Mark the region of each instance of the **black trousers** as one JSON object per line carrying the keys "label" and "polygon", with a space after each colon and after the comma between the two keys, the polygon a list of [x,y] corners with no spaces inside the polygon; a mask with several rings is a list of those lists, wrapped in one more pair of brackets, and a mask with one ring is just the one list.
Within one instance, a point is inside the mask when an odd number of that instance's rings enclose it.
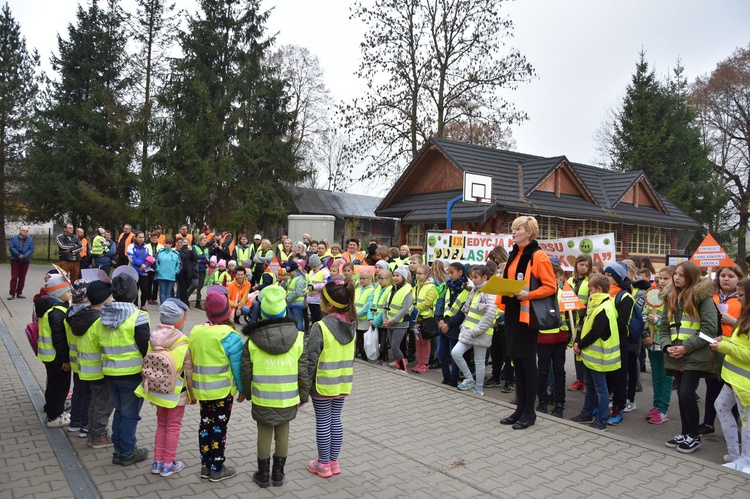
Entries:
{"label": "black trousers", "polygon": [[681,420],[681,434],[695,437],[699,435],[699,409],[696,391],[698,387],[700,379],[707,374],[700,371],[674,371],[670,370],[667,374],[673,375],[677,386],[678,398],[678,402]]}
{"label": "black trousers", "polygon": [[[546,401],[561,404],[565,404],[565,353],[567,344],[565,343],[551,345],[539,344],[537,348],[538,362],[538,397],[540,402]],[[547,389],[550,361],[552,364],[552,368],[554,383],[554,396],[550,399]]]}
{"label": "black trousers", "polygon": [[65,400],[70,389],[71,379],[71,371],[62,371],[62,362],[56,359],[51,362],[45,362],[45,366],[47,373],[47,383],[45,391],[45,401],[44,410],[49,420],[53,420],[59,416],[64,412]]}
{"label": "black trousers", "polygon": [[504,326],[495,328],[490,349],[490,355],[492,362],[492,373],[491,378],[496,381],[503,380],[513,382],[514,378],[513,368],[510,356],[507,353],[507,346],[506,331]]}
{"label": "black trousers", "polygon": [[[141,275],[139,273],[138,280],[138,287],[140,294],[140,306],[145,306],[150,295],[149,281],[148,276],[149,273]],[[134,303],[137,306],[139,306],[138,299],[137,297]]]}
{"label": "black trousers", "polygon": [[522,422],[527,422],[531,420],[535,417],[535,407],[538,379],[536,356],[532,357],[514,357],[513,360],[516,382],[517,407],[511,418],[516,419]]}
{"label": "black trousers", "polygon": [[704,418],[703,423],[712,427],[715,426],[715,421],[717,413],[714,404],[725,383],[723,380],[712,377],[706,377],[705,381],[706,383],[706,392],[705,401]]}
{"label": "black trousers", "polygon": [[607,373],[607,385],[612,395],[612,408],[621,410],[626,407],[627,399],[627,379],[628,359],[629,355],[627,341],[621,343],[620,354],[621,352],[621,368]]}

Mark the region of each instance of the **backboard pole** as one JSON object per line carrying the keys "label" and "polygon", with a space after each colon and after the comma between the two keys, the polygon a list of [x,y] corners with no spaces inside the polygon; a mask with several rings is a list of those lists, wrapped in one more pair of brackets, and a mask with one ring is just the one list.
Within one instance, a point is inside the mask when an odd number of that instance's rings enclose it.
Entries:
{"label": "backboard pole", "polygon": [[455,197],[447,202],[446,226],[446,230],[452,230],[452,210],[455,203],[463,199],[463,194]]}

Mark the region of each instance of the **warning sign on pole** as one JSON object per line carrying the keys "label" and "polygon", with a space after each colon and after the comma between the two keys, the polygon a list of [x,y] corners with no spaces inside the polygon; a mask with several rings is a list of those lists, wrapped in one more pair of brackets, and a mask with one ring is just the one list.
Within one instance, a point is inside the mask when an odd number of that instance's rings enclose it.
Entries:
{"label": "warning sign on pole", "polygon": [[735,266],[734,261],[728,256],[726,251],[718,244],[711,234],[708,234],[693,255],[690,260],[700,267],[705,268],[714,267]]}
{"label": "warning sign on pole", "polygon": [[575,292],[568,282],[566,281],[560,295],[559,305],[561,311],[576,310],[581,309],[585,309],[586,307],[580,300]]}

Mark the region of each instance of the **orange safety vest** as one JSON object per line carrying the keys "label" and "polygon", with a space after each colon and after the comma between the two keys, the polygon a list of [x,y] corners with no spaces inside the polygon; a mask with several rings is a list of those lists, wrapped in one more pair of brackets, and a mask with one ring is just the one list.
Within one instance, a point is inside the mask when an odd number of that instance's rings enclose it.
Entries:
{"label": "orange safety vest", "polygon": [[[233,239],[228,248],[230,253],[234,253],[235,244],[234,239]],[[231,234],[232,233],[228,232],[221,237],[221,239],[220,244],[223,246],[227,236]]]}
{"label": "orange safety vest", "polygon": [[[530,259],[524,274],[525,285],[523,289],[528,292],[530,289],[530,280],[532,273],[533,263],[538,263],[541,259],[550,262],[545,252],[541,249],[536,251],[532,258]],[[528,325],[530,324],[530,306],[531,308],[530,300],[527,299],[520,302],[520,306],[519,321]],[[519,252],[512,262],[508,262],[508,278],[514,280],[518,273],[516,265],[521,256],[522,252]],[[537,279],[541,281],[541,276],[537,275]],[[555,282],[555,292],[557,291],[557,286]]]}
{"label": "orange safety vest", "polygon": [[192,246],[193,244],[193,235],[189,233],[185,236],[181,236],[183,235],[179,233],[175,236],[175,242],[180,240],[184,237],[186,237],[188,240],[190,245]]}
{"label": "orange safety vest", "polygon": [[86,257],[88,253],[88,240],[84,237],[82,238],[81,239],[82,249],[79,254],[79,257],[82,258]]}
{"label": "orange safety vest", "polygon": [[[728,315],[732,316],[733,318],[738,319],[741,311],[741,305],[737,297],[732,297],[724,304],[728,305]],[[721,323],[721,335],[727,337],[731,337],[733,330],[735,326],[733,325]],[[714,303],[718,305],[720,299],[718,293],[713,295],[713,299]],[[719,317],[719,318],[721,322],[721,317]]]}
{"label": "orange safety vest", "polygon": [[162,234],[158,236],[157,241],[159,244],[163,245],[165,244],[166,236],[163,234]]}
{"label": "orange safety vest", "polygon": [[[131,232],[126,239],[125,244],[125,248],[131,244],[134,236],[134,234],[131,230]],[[121,232],[118,237],[118,247],[122,238],[125,233]]]}

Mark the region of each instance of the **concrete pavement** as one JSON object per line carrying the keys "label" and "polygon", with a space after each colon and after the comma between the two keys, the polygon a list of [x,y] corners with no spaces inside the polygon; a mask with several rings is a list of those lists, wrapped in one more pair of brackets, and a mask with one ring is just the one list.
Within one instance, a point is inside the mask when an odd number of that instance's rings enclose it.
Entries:
{"label": "concrete pavement", "polygon": [[[355,368],[355,391],[346,401],[343,414],[345,432],[341,475],[324,480],[305,471],[306,461],[315,456],[315,421],[311,405],[303,408],[292,425],[286,485],[259,490],[250,477],[255,468],[255,424],[250,415],[250,403],[235,404],[229,427],[227,461],[238,469],[239,477],[216,484],[200,480],[197,441],[198,406],[187,407],[178,454],[188,467],[180,474],[165,479],[150,474],[150,460],[132,467],[113,466],[110,451],[87,449],[84,439],[60,429],[50,430],[64,436],[80,462],[81,471],[89,477],[100,497],[231,497],[252,494],[256,497],[447,497],[604,497],[750,497],[750,476],[718,466],[714,451],[684,455],[664,447],[662,438],[634,438],[617,428],[603,434],[547,415],[539,415],[535,427],[520,432],[498,424],[501,417],[510,413],[509,394],[499,394],[499,389],[485,389],[486,396],[480,399],[436,383],[435,373],[425,376],[403,374],[359,361]],[[0,342],[1,391],[4,403],[0,409],[0,497],[80,497],[79,488],[70,486],[63,471],[77,466],[73,462],[59,462],[30,396],[11,357],[17,345],[16,363],[26,363],[33,381],[44,388],[45,370],[26,342],[23,329],[30,318],[32,295],[41,285],[46,267],[32,265],[27,281],[26,300],[1,301],[0,315],[13,343]],[[145,404],[138,433],[140,445],[153,449],[156,410]],[[203,312],[191,309],[186,330],[203,320]],[[646,424],[641,415],[625,423],[633,433]],[[9,265],[0,265],[0,282],[9,282]],[[573,415],[581,406],[571,400],[566,415]],[[158,319],[157,307],[149,306],[153,326]],[[713,437],[719,453],[723,438]],[[679,417],[674,409],[672,425]]]}

